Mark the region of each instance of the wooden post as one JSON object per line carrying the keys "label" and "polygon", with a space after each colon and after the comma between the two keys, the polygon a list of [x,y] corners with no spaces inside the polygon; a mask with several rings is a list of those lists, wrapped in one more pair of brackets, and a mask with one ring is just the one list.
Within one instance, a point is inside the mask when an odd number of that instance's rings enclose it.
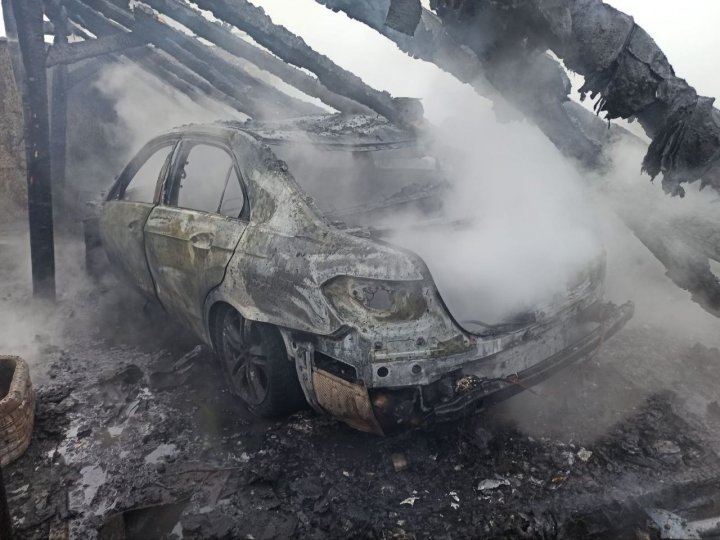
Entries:
{"label": "wooden post", "polygon": [[[62,211],[66,206],[65,195],[67,134],[67,88],[68,68],[66,64],[58,64],[52,70],[52,76],[50,120],[51,163],[53,191],[53,197],[55,201],[55,210],[62,216]],[[68,44],[68,24],[67,13],[64,7],[60,7],[57,11],[57,16],[53,17],[54,29],[54,46],[61,47]]]}
{"label": "wooden post", "polygon": [[47,81],[45,61],[46,54],[43,24],[43,6],[41,0],[11,0],[16,25],[18,41],[24,69],[23,101],[26,147],[28,197],[28,212],[32,268],[33,290],[36,297],[55,300],[55,272],[53,218]]}

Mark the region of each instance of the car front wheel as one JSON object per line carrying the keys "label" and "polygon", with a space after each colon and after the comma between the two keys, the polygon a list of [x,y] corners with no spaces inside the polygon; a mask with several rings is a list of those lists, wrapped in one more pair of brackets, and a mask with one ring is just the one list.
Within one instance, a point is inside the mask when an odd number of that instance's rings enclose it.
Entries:
{"label": "car front wheel", "polygon": [[215,339],[216,349],[230,389],[243,400],[251,411],[260,417],[271,418],[294,412],[305,404],[305,399],[299,383],[294,363],[288,357],[283,340],[278,330],[270,325],[248,321],[230,306],[223,306],[218,313],[215,326]]}

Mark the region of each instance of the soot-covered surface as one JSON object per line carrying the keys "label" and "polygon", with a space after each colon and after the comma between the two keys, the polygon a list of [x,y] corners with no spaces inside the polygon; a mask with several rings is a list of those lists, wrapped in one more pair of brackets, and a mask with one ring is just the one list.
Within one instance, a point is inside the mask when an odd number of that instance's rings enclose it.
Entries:
{"label": "soot-covered surface", "polygon": [[[650,534],[642,508],[656,505],[693,518],[716,514],[720,465],[713,436],[720,422],[714,367],[720,358],[717,351],[672,340],[651,328],[630,328],[605,345],[604,351],[583,368],[574,368],[511,401],[461,422],[380,438],[355,431],[332,420],[306,411],[278,422],[258,422],[224,388],[222,378],[211,357],[155,309],[144,305],[111,280],[100,285],[82,285],[39,318],[18,308],[23,324],[32,325],[33,365],[38,405],[33,443],[23,457],[3,471],[18,538],[177,538],[322,538],[633,537],[638,531]],[[3,299],[19,307],[27,299],[21,287],[3,292]]]}

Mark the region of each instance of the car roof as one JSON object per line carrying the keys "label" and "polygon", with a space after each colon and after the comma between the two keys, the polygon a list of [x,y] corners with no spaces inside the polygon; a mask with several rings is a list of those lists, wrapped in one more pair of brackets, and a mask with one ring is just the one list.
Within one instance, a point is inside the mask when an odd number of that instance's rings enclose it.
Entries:
{"label": "car roof", "polygon": [[269,145],[294,144],[310,144],[335,149],[350,149],[354,151],[371,150],[414,146],[417,142],[414,132],[398,127],[381,116],[329,114],[325,115],[308,116],[284,120],[266,121],[249,120],[244,122],[234,121],[222,121],[209,124],[192,124],[175,128],[171,133],[222,134],[232,131],[242,131]]}

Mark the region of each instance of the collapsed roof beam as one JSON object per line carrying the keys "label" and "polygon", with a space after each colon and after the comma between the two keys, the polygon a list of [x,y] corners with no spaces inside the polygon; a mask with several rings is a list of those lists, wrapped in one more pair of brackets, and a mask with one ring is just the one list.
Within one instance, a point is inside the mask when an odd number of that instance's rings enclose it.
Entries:
{"label": "collapsed roof beam", "polygon": [[[353,0],[315,0],[334,11],[341,11],[351,18],[359,21],[374,29],[392,41],[409,56],[431,62],[463,82],[470,84],[477,93],[507,107],[514,107],[533,120],[562,153],[590,167],[597,167],[602,159],[602,149],[596,141],[586,135],[577,125],[591,121],[587,117],[593,115],[564,105],[568,100],[565,82],[567,78],[559,65],[548,57],[539,56],[531,63],[526,62],[520,66],[516,60],[508,66],[507,59],[494,63],[475,54],[452,35],[436,15],[423,8],[420,19],[412,35],[396,30],[387,24],[391,0],[367,0],[360,2]],[[538,72],[546,70],[551,72],[556,69],[557,78],[537,78]]]}
{"label": "collapsed roof beam", "polygon": [[[145,49],[125,51],[123,56],[136,64],[168,85],[185,94],[192,99],[196,99],[199,93],[242,112],[244,107],[233,98],[219,91],[204,79],[158,49],[150,47]],[[105,36],[128,31],[124,27],[107,19],[102,15],[74,0],[64,0],[70,11],[70,16],[76,18],[93,33],[98,36]],[[70,72],[70,87],[88,75],[87,71],[92,71],[92,66],[78,68],[78,73]]]}
{"label": "collapsed roof beam", "polygon": [[141,34],[182,63],[205,78],[223,92],[246,104],[248,114],[254,118],[284,118],[293,116],[325,113],[319,107],[289,96],[265,83],[246,74],[242,69],[220,57],[209,47],[199,42],[196,38],[188,36],[159,21],[141,6],[136,6],[134,32]]}
{"label": "collapsed roof beam", "polygon": [[52,46],[48,53],[45,66],[50,67],[62,64],[69,64],[83,60],[99,56],[123,51],[131,48],[140,47],[147,43],[147,39],[142,39],[139,35],[131,33],[117,34],[91,40],[68,44],[56,45]]}
{"label": "collapsed roof beam", "polygon": [[319,99],[331,107],[341,112],[350,113],[367,113],[371,112],[368,108],[356,102],[328,90],[317,79],[290,65],[273,55],[247,42],[233,33],[226,27],[216,22],[209,21],[199,12],[188,5],[177,0],[143,0],[149,5],[161,13],[173,19],[186,27],[199,36],[211,42],[229,53],[247,60],[259,68],[278,77],[286,83],[294,87],[308,95]]}
{"label": "collapsed roof beam", "polygon": [[[245,103],[232,96],[221,91],[205,78],[193,71],[171,56],[159,49],[151,49],[144,50],[132,50],[126,51],[122,54],[129,60],[136,63],[150,73],[160,78],[162,81],[192,98],[196,98],[198,91],[213,99],[249,116],[250,112]],[[109,5],[89,7],[78,0],[64,0],[70,16],[97,36],[105,36],[129,32],[129,28],[134,24],[134,19],[130,13]],[[104,7],[107,13],[111,13],[116,20],[110,20],[96,7]],[[177,46],[179,55],[190,55]],[[197,91],[191,91],[189,87],[195,87]]]}
{"label": "collapsed roof beam", "polygon": [[[666,56],[645,30],[636,24],[633,18],[600,0],[528,0],[510,3],[499,0],[434,0],[434,8],[447,27],[462,38],[464,45],[474,50],[478,55],[517,58],[527,58],[541,51],[551,50],[572,71],[585,77],[585,84],[578,90],[582,99],[587,93],[594,100],[596,113],[604,113],[607,120],[619,118],[636,120],[652,140],[643,162],[643,169],[653,178],[662,173],[662,186],[667,193],[683,196],[683,184],[700,181],[701,187],[707,185],[720,192],[720,110],[714,107],[714,99],[698,95],[695,89],[676,75]],[[503,29],[491,33],[488,28]]]}
{"label": "collapsed roof beam", "polygon": [[[211,98],[235,108],[234,99],[221,93],[204,80],[176,62],[166,58],[160,58],[160,51],[147,47],[143,49],[136,49],[124,51],[123,56],[157,77],[165,83],[192,98],[196,98],[198,90]],[[107,19],[102,15],[75,0],[64,0],[64,4],[69,13],[69,16],[98,37],[110,36],[128,31],[121,26]],[[102,63],[99,58],[87,62],[70,72],[68,86],[71,87],[90,76],[101,67]],[[194,87],[191,92],[190,86]]]}
{"label": "collapsed roof beam", "polygon": [[316,52],[300,38],[285,28],[274,24],[264,11],[245,0],[193,0],[200,8],[211,12],[216,18],[226,22],[246,32],[253,40],[269,50],[286,62],[313,72],[324,86],[331,91],[358,102],[396,123],[403,125],[410,125],[422,121],[422,113],[418,104],[414,108],[405,100],[393,98],[389,93],[376,90],[365,83],[356,75],[342,68],[323,55]]}
{"label": "collapsed roof beam", "polygon": [[136,62],[148,72],[152,74],[159,75],[161,80],[170,84],[191,98],[195,100],[202,96],[208,97],[239,111],[242,104],[222,93],[201,77],[179,63],[162,50],[155,48],[150,48],[144,51],[133,51],[133,54],[128,56],[128,60]]}
{"label": "collapsed roof beam", "polygon": [[242,104],[241,111],[251,117],[260,118],[271,116],[283,117],[323,113],[322,109],[309,103],[290,97],[267,84],[248,75],[240,67],[225,60],[215,53],[212,48],[204,45],[195,38],[176,30],[157,20],[153,14],[145,12],[142,6],[136,6],[135,16],[130,12],[105,0],[81,0],[82,4],[125,28],[144,35],[160,48],[176,59],[180,63],[204,79],[222,93],[229,96],[234,102]]}

